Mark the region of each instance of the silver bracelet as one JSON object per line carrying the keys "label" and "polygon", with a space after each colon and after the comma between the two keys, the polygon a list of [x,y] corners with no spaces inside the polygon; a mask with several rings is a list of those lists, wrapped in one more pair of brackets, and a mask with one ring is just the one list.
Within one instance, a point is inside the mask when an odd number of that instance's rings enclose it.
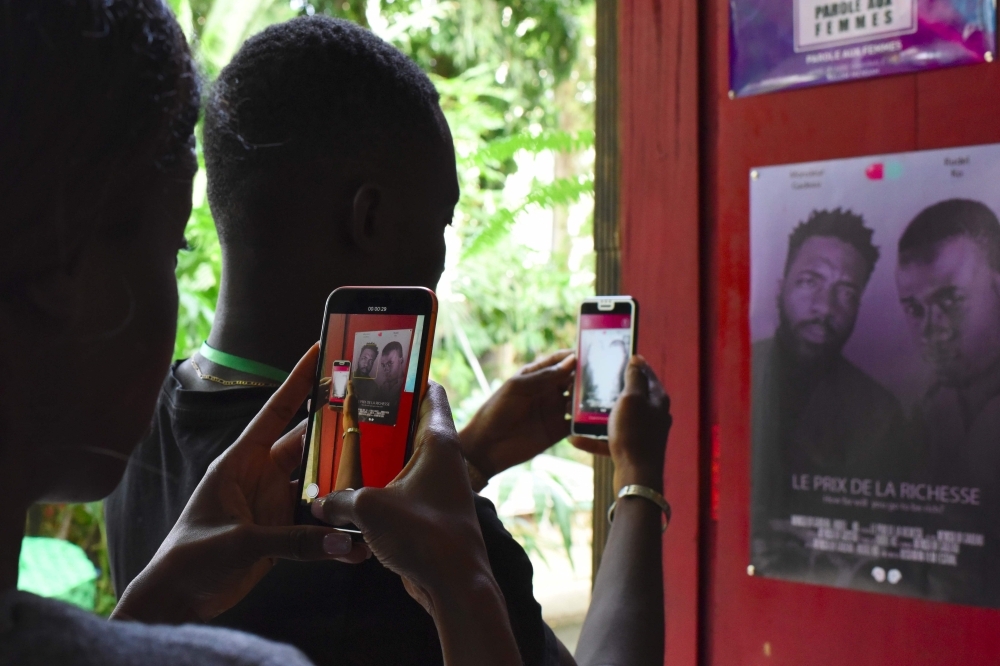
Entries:
{"label": "silver bracelet", "polygon": [[[617,495],[618,499],[628,496],[635,496],[644,498],[652,502],[658,506],[663,513],[664,517],[661,532],[665,532],[669,524],[672,514],[670,505],[660,493],[648,487],[636,484],[631,484],[623,487]],[[617,502],[617,498],[608,509],[608,519],[609,523],[613,521],[613,517]]]}

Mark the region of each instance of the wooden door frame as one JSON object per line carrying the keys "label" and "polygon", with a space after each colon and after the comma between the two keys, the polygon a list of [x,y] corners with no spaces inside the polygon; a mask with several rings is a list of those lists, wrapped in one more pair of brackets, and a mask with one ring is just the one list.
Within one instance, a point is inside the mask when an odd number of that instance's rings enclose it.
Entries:
{"label": "wooden door frame", "polygon": [[[639,347],[671,394],[673,421],[664,475],[665,493],[674,508],[674,518],[663,542],[666,632],[665,649],[672,665],[698,663],[699,560],[705,465],[702,414],[703,323],[699,169],[699,41],[700,9],[698,0],[597,0],[597,109],[595,223],[598,293],[629,293],[641,303]],[[594,561],[597,570],[606,536],[605,502],[610,500],[610,465],[595,468]]]}

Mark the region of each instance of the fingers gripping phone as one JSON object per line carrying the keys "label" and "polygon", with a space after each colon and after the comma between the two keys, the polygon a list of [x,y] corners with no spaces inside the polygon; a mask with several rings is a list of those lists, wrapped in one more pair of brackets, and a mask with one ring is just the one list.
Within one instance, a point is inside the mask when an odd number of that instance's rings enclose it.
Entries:
{"label": "fingers gripping phone", "polygon": [[343,414],[348,382],[352,382],[357,407],[360,436],[361,477],[364,486],[383,487],[397,476],[411,456],[420,403],[426,393],[437,311],[437,299],[432,291],[422,288],[376,288],[344,287],[333,292],[326,303],[321,340],[321,349],[311,404],[318,406],[309,417],[299,476],[300,493],[296,516],[299,523],[315,523],[309,509],[313,501],[332,492],[345,442],[356,446],[357,439],[343,437]]}
{"label": "fingers gripping phone", "polygon": [[638,325],[638,302],[627,295],[588,299],[581,304],[578,321],[577,366],[573,394],[571,434],[603,439],[608,437],[608,421],[611,410],[624,388],[625,369],[636,348]]}

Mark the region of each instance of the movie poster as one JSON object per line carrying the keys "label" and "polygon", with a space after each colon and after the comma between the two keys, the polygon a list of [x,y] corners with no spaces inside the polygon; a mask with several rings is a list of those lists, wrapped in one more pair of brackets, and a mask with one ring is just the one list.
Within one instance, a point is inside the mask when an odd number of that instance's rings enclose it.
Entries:
{"label": "movie poster", "polygon": [[412,333],[410,329],[366,331],[355,333],[353,368],[354,389],[358,397],[358,416],[360,421],[385,425],[395,425],[401,396],[405,386]]}
{"label": "movie poster", "polygon": [[994,0],[731,0],[730,6],[730,90],[739,97],[808,86],[991,61],[995,50],[995,31],[996,17]]}
{"label": "movie poster", "polygon": [[1000,221],[1000,148],[999,144],[754,169],[750,180],[752,477],[750,558],[754,575],[989,607],[1000,607]]}

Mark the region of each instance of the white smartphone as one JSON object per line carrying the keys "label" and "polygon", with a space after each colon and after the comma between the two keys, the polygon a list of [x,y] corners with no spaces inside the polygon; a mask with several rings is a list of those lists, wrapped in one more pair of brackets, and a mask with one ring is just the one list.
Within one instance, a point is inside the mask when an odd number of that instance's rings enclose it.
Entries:
{"label": "white smartphone", "polygon": [[332,367],[332,379],[329,403],[331,407],[343,407],[346,396],[346,392],[351,370],[351,360],[334,360]]}
{"label": "white smartphone", "polygon": [[588,299],[581,304],[578,321],[577,368],[573,395],[571,431],[573,435],[604,439],[608,436],[608,421],[611,410],[624,388],[625,369],[636,349],[638,325],[638,302],[630,296],[610,296]]}

